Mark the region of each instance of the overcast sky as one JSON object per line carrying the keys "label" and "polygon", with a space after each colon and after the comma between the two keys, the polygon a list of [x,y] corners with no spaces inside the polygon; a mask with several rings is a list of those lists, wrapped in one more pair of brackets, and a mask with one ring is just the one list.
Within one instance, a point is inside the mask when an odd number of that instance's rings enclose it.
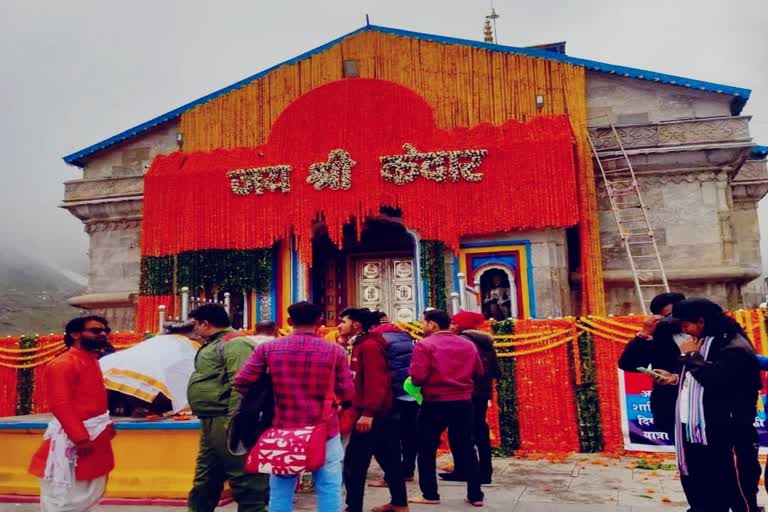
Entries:
{"label": "overcast sky", "polygon": [[[491,6],[488,0],[327,0],[261,1],[133,0],[127,3],[105,0],[0,0],[0,176],[1,180],[0,251],[11,245],[71,268],[83,270],[88,241],[80,222],[58,206],[63,196],[63,181],[80,177],[80,171],[63,163],[61,157],[101,140],[362,26],[367,12],[373,24],[469,39],[482,39],[483,21]],[[749,88],[754,92],[744,112],[755,116],[750,128],[757,143],[768,144],[768,11],[763,0],[646,0],[639,2],[608,0],[567,0],[527,1],[495,0],[500,44],[519,46],[566,40],[569,55]],[[768,214],[762,224],[768,228]]]}

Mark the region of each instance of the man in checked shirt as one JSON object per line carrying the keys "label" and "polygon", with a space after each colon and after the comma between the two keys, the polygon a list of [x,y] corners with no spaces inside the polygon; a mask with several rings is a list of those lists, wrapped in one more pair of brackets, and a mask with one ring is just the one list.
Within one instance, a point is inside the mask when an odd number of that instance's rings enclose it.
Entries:
{"label": "man in checked shirt", "polygon": [[[288,307],[289,323],[293,328],[292,334],[259,345],[234,380],[235,388],[242,394],[246,394],[250,386],[256,383],[263,372],[269,369],[275,396],[275,414],[273,426],[280,428],[298,428],[319,422],[335,359],[334,387],[337,398],[344,408],[349,406],[355,393],[346,354],[341,346],[330,343],[315,334],[322,323],[322,307],[308,302],[299,302]],[[342,468],[343,451],[340,439],[337,414],[333,413],[328,421],[328,438],[325,465],[312,473],[317,496],[317,511],[322,512],[339,512],[341,505]],[[290,512],[293,507],[293,497],[296,486],[296,475],[284,476],[270,475],[270,512]]]}

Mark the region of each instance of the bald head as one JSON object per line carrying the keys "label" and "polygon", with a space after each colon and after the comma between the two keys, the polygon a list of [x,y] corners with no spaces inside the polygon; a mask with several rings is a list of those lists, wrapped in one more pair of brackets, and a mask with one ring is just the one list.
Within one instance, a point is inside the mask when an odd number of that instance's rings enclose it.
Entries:
{"label": "bald head", "polygon": [[275,321],[261,321],[256,324],[256,335],[275,336],[277,331]]}

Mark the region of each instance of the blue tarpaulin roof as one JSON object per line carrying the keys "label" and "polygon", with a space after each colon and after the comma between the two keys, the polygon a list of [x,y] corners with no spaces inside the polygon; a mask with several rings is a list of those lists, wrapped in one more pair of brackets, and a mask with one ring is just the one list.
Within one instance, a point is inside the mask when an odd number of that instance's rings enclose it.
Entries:
{"label": "blue tarpaulin roof", "polygon": [[749,98],[751,90],[644,70],[577,58],[541,49],[514,47],[463,39],[427,34],[372,25],[367,25],[310,51],[274,66],[177,108],[95,144],[63,157],[65,163],[81,167],[85,164],[85,158],[97,152],[128,139],[178,117],[186,111],[246,85],[261,78],[280,67],[297,63],[323,51],[339,43],[344,39],[365,31],[373,31],[444,44],[460,45],[500,52],[523,55],[572,64],[591,70],[631,78],[661,83],[732,96],[731,110],[734,115],[739,114]]}

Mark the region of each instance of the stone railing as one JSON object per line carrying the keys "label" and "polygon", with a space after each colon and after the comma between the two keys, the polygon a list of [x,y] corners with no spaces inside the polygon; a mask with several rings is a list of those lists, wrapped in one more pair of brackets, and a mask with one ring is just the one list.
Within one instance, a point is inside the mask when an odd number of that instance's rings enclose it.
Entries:
{"label": "stone railing", "polygon": [[[617,131],[626,149],[702,144],[743,142],[751,140],[748,125],[750,116],[739,116],[666,122],[655,124],[616,126]],[[597,150],[609,150],[615,148],[615,139],[609,127],[593,127],[588,129]]]}
{"label": "stone railing", "polygon": [[143,176],[135,176],[131,177],[94,179],[77,180],[65,182],[65,187],[64,202],[86,201],[91,200],[118,197],[139,195],[143,193]]}

